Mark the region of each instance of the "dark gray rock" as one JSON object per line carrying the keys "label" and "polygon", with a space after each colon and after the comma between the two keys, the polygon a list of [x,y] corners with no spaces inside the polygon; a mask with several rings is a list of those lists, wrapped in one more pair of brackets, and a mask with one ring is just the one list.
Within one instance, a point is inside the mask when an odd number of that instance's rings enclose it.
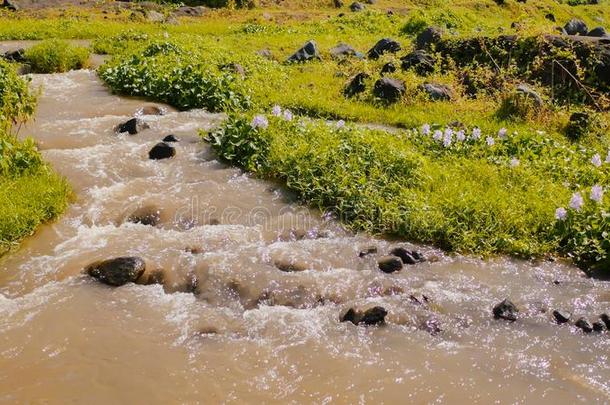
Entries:
{"label": "dark gray rock", "polygon": [[547,13],[545,16],[546,19],[552,22],[556,22],[556,17],[551,13]]}
{"label": "dark gray rock", "polygon": [[355,57],[359,59],[363,58],[364,54],[355,50],[354,48],[349,45],[344,43],[341,43],[336,46],[330,49],[330,53],[332,57],[336,59],[340,59],[348,57]]}
{"label": "dark gray rock", "polygon": [[383,66],[381,70],[381,74],[383,75],[387,73],[392,73],[396,72],[397,69],[395,64],[392,62],[388,62]]}
{"label": "dark gray rock", "polygon": [[425,258],[418,252],[411,250],[409,250],[403,247],[398,247],[391,250],[390,254],[400,258],[404,264],[411,265],[423,262],[425,261]]}
{"label": "dark gray rock", "polygon": [[381,271],[385,273],[391,273],[402,270],[403,264],[401,259],[395,256],[382,256],[378,261],[378,266]]}
{"label": "dark gray rock", "polygon": [[610,330],[610,317],[608,314],[604,313],[605,314],[601,314],[600,317],[601,320],[605,325],[608,330]]}
{"label": "dark gray rock", "polygon": [[12,51],[7,51],[3,56],[4,59],[10,62],[22,63],[26,62],[25,55],[25,50],[22,48]]}
{"label": "dark gray rock", "polygon": [[387,311],[384,307],[377,306],[367,310],[362,313],[353,309],[353,308],[348,309],[345,314],[341,316],[340,321],[343,322],[350,322],[356,325],[364,324],[368,326],[377,325],[381,325],[385,323],[385,318],[387,315]]}
{"label": "dark gray rock", "polygon": [[429,83],[425,83],[419,88],[428,95],[432,101],[450,101],[453,97],[453,91],[449,86],[442,84]]}
{"label": "dark gray rock", "polygon": [[129,133],[130,135],[134,135],[144,130],[149,128],[148,124],[142,120],[138,118],[132,118],[121,124],[115,127],[115,132],[119,133]]}
{"label": "dark gray rock", "polygon": [[552,314],[557,324],[562,324],[566,323],[570,320],[571,316],[572,315],[568,312],[560,310],[554,310]]}
{"label": "dark gray rock", "polygon": [[587,320],[586,319],[581,317],[576,321],[574,325],[585,333],[590,333],[593,331],[593,327],[591,323]]}
{"label": "dark gray rock", "polygon": [[587,26],[583,21],[579,19],[573,18],[565,24],[564,29],[568,35],[587,35],[588,31],[589,31]]}
{"label": "dark gray rock", "polygon": [[405,56],[401,59],[401,66],[403,70],[413,69],[417,74],[422,75],[426,75],[433,72],[435,68],[436,59],[425,51],[420,49],[410,53]]}
{"label": "dark gray rock", "polygon": [[597,321],[592,323],[593,331],[598,332],[602,332],[605,330],[605,326],[603,322],[599,321]]}
{"label": "dark gray rock", "polygon": [[164,142],[158,142],[149,152],[149,159],[154,160],[158,160],[170,158],[175,156],[176,152],[175,148]]}
{"label": "dark gray rock", "polygon": [[353,2],[349,7],[352,12],[359,12],[365,10],[365,6],[361,3],[357,2]]}
{"label": "dark gray rock", "polygon": [[352,97],[365,91],[366,89],[366,81],[370,76],[366,73],[361,72],[357,74],[348,84],[344,89],[344,93],[346,97]]}
{"label": "dark gray rock", "polygon": [[8,9],[9,10],[13,11],[17,11],[21,8],[18,3],[12,0],[4,0],[0,6],[0,8]]}
{"label": "dark gray rock", "polygon": [[608,35],[606,31],[603,27],[596,27],[587,33],[587,36],[592,37],[599,37],[601,38],[608,37]]}
{"label": "dark gray rock", "polygon": [[371,255],[377,254],[378,250],[376,246],[370,246],[364,249],[359,252],[359,256],[360,258],[365,257]]}
{"label": "dark gray rock", "polygon": [[519,84],[516,88],[516,93],[532,101],[536,107],[542,107],[543,101],[540,95],[534,90],[526,84]]}
{"label": "dark gray rock", "polygon": [[113,286],[121,286],[127,283],[134,282],[145,272],[145,264],[144,260],[138,257],[119,257],[112,259],[93,263],[85,268],[85,272],[92,277],[105,284]]}
{"label": "dark gray rock", "polygon": [[237,75],[243,78],[246,76],[246,71],[244,67],[240,64],[238,63],[233,62],[220,66],[220,68],[224,71],[229,72]]}
{"label": "dark gray rock", "polygon": [[171,14],[177,17],[198,17],[203,16],[206,12],[208,8],[201,6],[181,6],[174,10]]}
{"label": "dark gray rock", "polygon": [[290,63],[304,62],[316,59],[318,60],[321,59],[319,53],[316,42],[311,40],[306,42],[303,46],[287,59],[287,62]]}
{"label": "dark gray rock", "polygon": [[368,58],[375,60],[379,58],[382,55],[386,53],[395,53],[401,50],[401,45],[396,41],[390,38],[383,38],[376,43],[368,52]]}
{"label": "dark gray rock", "polygon": [[272,52],[268,49],[262,49],[256,52],[257,55],[269,60],[275,60],[275,58]]}
{"label": "dark gray rock", "polygon": [[333,4],[335,8],[342,8],[344,5],[343,1],[341,0],[333,0]]}
{"label": "dark gray rock", "polygon": [[161,211],[157,207],[151,206],[146,206],[140,208],[136,210],[128,216],[127,221],[130,222],[150,226],[156,226],[160,222],[161,218]]}
{"label": "dark gray rock", "polygon": [[493,311],[494,318],[507,320],[513,322],[517,320],[517,314],[519,311],[515,305],[510,301],[510,300],[506,299],[494,306]]}
{"label": "dark gray rock", "polygon": [[571,114],[567,127],[565,131],[568,138],[574,141],[578,140],[587,133],[590,125],[589,125],[591,118],[588,112],[575,112]]}
{"label": "dark gray rock", "polygon": [[421,33],[417,35],[416,40],[416,45],[417,49],[425,49],[429,48],[438,43],[439,43],[442,38],[442,29],[435,27],[429,27],[424,29]]}
{"label": "dark gray rock", "polygon": [[406,90],[404,82],[398,79],[386,77],[383,77],[375,82],[373,90],[373,95],[378,98],[385,102],[389,103],[393,103],[398,101],[404,95]]}
{"label": "dark gray rock", "polygon": [[171,134],[166,136],[161,140],[164,142],[169,143],[173,143],[181,141],[175,135]]}

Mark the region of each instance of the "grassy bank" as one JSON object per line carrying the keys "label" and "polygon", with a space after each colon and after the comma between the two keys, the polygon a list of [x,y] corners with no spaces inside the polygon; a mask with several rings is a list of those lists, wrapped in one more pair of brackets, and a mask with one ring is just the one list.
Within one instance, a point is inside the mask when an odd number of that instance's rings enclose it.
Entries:
{"label": "grassy bank", "polygon": [[36,100],[35,96],[29,91],[27,81],[17,76],[14,66],[0,60],[0,232],[0,255],[17,245],[20,240],[29,235],[41,224],[57,217],[66,207],[69,194],[69,187],[63,178],[54,173],[49,166],[45,164],[31,139],[20,141],[12,133],[13,126],[28,119],[34,111]]}

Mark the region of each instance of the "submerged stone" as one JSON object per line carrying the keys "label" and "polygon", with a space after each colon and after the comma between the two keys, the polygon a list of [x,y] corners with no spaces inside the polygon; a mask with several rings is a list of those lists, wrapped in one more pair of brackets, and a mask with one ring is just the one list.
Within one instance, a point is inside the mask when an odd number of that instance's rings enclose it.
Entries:
{"label": "submerged stone", "polygon": [[555,320],[558,324],[562,324],[566,323],[570,320],[571,316],[572,315],[568,312],[560,310],[554,310],[552,314]]}
{"label": "submerged stone", "polygon": [[131,213],[126,221],[130,222],[150,226],[155,226],[159,223],[161,218],[161,214],[160,210],[156,207],[152,206],[146,206],[135,210],[132,214]]}
{"label": "submerged stone", "polygon": [[378,261],[378,265],[380,270],[385,273],[392,273],[398,271],[402,269],[403,263],[401,259],[395,256],[383,256]]}
{"label": "submerged stone", "polygon": [[160,142],[155,145],[149,152],[149,159],[154,160],[158,160],[165,159],[173,157],[176,153],[175,148],[164,142]]}
{"label": "submerged stone", "polygon": [[385,323],[385,318],[388,313],[386,309],[379,306],[375,306],[375,307],[368,309],[362,313],[351,308],[340,318],[340,322],[350,322],[356,325],[363,324],[369,326],[376,325],[380,325]]}
{"label": "submerged stone", "polygon": [[424,257],[418,252],[407,249],[403,247],[398,247],[393,249],[390,253],[392,256],[396,256],[400,258],[404,264],[411,265],[419,263],[425,261]]}
{"label": "submerged stone", "polygon": [[145,261],[139,257],[119,257],[112,259],[96,262],[86,267],[85,272],[102,283],[113,286],[121,286],[127,283],[134,282],[145,272]]}
{"label": "submerged stone", "polygon": [[610,330],[610,317],[608,314],[604,313],[600,315],[600,317],[601,321],[605,324],[606,328]]}
{"label": "submerged stone", "polygon": [[378,250],[376,246],[370,246],[364,249],[359,252],[359,257],[365,257],[367,256],[376,254],[378,251]]}
{"label": "submerged stone", "polygon": [[593,325],[587,320],[583,317],[581,317],[576,321],[574,325],[585,333],[591,333],[593,330]]}
{"label": "submerged stone", "polygon": [[171,134],[166,136],[162,139],[162,142],[170,143],[179,142],[180,140],[175,135]]}
{"label": "submerged stone", "polygon": [[493,309],[494,318],[507,320],[513,322],[517,320],[517,314],[519,311],[515,305],[508,299],[506,299],[496,305]]}
{"label": "submerged stone", "polygon": [[131,135],[134,135],[144,130],[149,128],[148,124],[142,120],[138,118],[132,118],[120,124],[115,127],[115,132],[119,133],[123,133],[127,132]]}

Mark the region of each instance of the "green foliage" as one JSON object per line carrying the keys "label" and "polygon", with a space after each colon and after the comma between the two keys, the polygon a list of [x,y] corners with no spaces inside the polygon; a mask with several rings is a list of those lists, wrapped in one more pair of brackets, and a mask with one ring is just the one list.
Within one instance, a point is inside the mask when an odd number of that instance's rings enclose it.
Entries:
{"label": "green foliage", "polygon": [[574,213],[574,219],[560,225],[554,218],[555,208],[567,205],[571,193],[596,184],[608,184],[610,170],[606,167],[596,168],[590,162],[592,151],[558,142],[535,133],[513,134],[504,139],[495,136],[495,144],[490,146],[482,139],[467,138],[463,143],[455,141],[448,147],[417,130],[391,133],[354,127],[340,127],[324,121],[303,119],[290,121],[271,117],[268,129],[252,128],[250,115],[230,115],[220,129],[205,137],[221,158],[266,178],[280,179],[302,199],[314,206],[332,212],[355,228],[436,244],[446,249],[465,253],[490,254],[505,253],[526,257],[558,251],[573,255],[579,264],[608,260],[608,219],[600,205],[586,203],[593,208]]}
{"label": "green foliage", "polygon": [[48,73],[65,72],[70,70],[83,68],[88,65],[89,51],[86,47],[73,46],[65,41],[53,39],[44,41],[26,50],[25,56],[34,73]]}
{"label": "green foliage", "polygon": [[181,109],[204,108],[213,112],[250,108],[250,99],[240,78],[236,75],[219,70],[211,60],[203,60],[199,54],[191,52],[183,52],[178,45],[168,42],[154,42],[128,56],[122,56],[103,66],[99,72],[101,78],[115,91],[125,94],[150,97],[169,103]]}
{"label": "green foliage", "polygon": [[92,49],[94,53],[103,55],[110,54],[114,54],[127,48],[130,43],[136,43],[145,41],[151,38],[149,34],[131,29],[129,29],[116,35],[108,36],[101,36],[95,39],[92,44]]}
{"label": "green foliage", "polygon": [[28,139],[20,142],[11,132],[14,124],[25,121],[33,114],[37,98],[28,90],[28,82],[17,75],[14,67],[6,62],[0,60],[0,255],[4,253],[24,237],[32,233],[38,225],[54,218],[65,210],[70,190],[65,180],[54,173],[43,161],[32,140]]}

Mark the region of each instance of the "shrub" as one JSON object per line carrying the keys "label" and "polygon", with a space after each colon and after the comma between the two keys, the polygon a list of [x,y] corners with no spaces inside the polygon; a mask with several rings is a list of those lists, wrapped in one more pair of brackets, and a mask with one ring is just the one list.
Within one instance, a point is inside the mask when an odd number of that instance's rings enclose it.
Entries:
{"label": "shrub", "polygon": [[21,79],[17,74],[14,68],[6,61],[0,59],[0,131],[8,132],[10,128],[14,123],[26,121],[33,113],[36,105],[36,97],[29,91],[27,79]]}
{"label": "shrub", "polygon": [[88,66],[89,50],[84,47],[74,46],[65,41],[53,39],[51,40],[46,40],[28,49],[25,54],[26,59],[31,66],[34,73],[51,73],[64,72],[75,69],[80,69]]}

